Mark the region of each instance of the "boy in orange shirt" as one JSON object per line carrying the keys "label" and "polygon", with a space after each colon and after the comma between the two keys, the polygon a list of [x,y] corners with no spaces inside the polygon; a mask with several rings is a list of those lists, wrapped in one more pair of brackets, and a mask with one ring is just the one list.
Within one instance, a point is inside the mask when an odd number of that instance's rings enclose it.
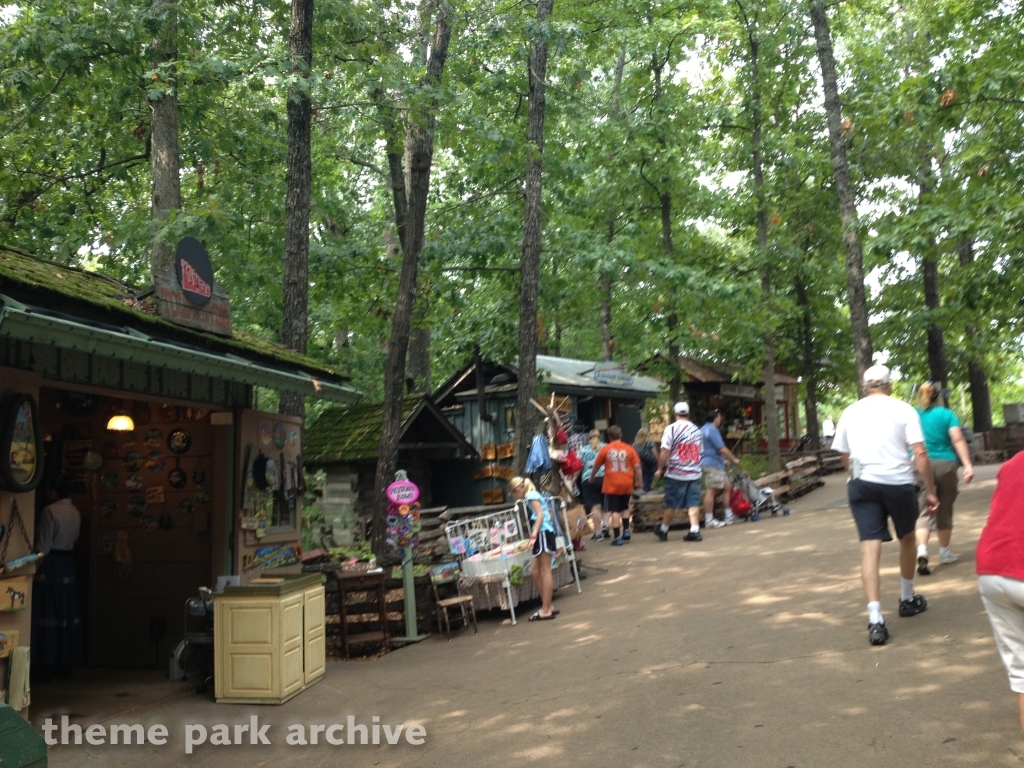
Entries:
{"label": "boy in orange shirt", "polygon": [[[631,538],[629,512],[629,502],[634,489],[642,487],[642,476],[640,459],[633,447],[622,441],[622,432],[619,426],[610,426],[607,431],[610,442],[601,449],[595,460],[592,476],[596,475],[599,468],[605,466],[605,472],[602,486],[605,513],[611,513],[611,523],[613,535],[612,546],[621,546]],[[620,524],[624,530],[620,537]]]}

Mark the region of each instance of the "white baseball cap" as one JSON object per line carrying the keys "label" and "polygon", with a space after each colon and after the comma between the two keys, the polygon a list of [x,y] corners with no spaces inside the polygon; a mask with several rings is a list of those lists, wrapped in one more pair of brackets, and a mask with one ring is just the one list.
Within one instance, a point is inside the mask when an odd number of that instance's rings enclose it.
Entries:
{"label": "white baseball cap", "polygon": [[891,383],[891,373],[889,368],[883,365],[873,365],[865,371],[863,378],[864,384],[871,384],[886,385]]}
{"label": "white baseball cap", "polygon": [[682,401],[675,403],[674,410],[675,414],[680,415],[688,415],[689,411],[690,411],[688,403]]}

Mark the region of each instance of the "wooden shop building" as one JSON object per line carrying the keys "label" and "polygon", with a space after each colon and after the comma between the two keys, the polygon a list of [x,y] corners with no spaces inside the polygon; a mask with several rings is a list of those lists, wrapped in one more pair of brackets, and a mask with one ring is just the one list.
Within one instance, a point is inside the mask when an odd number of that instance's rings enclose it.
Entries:
{"label": "wooden shop building", "polygon": [[[505,485],[512,476],[513,443],[516,429],[517,374],[515,368],[477,358],[455,373],[434,392],[433,399],[444,415],[469,441],[479,453],[482,463],[473,473],[471,494],[466,502],[475,504],[501,501]],[[648,401],[659,397],[665,387],[655,378],[630,372],[622,364],[537,355],[538,381],[546,404],[554,395],[554,404],[567,428],[572,431],[605,430],[614,424],[622,428],[624,441],[631,442],[640,428]]]}
{"label": "wooden shop building", "polygon": [[[706,361],[686,356],[679,356],[677,365],[685,397],[691,408],[691,420],[703,425],[707,412],[713,408],[722,412],[724,416],[722,430],[733,446],[748,438],[754,428],[763,426],[764,398],[764,381],[740,378],[741,367]],[[778,413],[780,446],[787,450],[798,440],[801,432],[799,409],[799,379],[780,371],[776,371],[774,394]],[[672,377],[672,365],[666,355],[657,355],[640,366],[650,375],[667,382]],[[667,401],[661,414],[651,420],[652,433],[659,436],[662,429],[672,418]],[[760,446],[744,445],[747,450],[763,448],[763,440]]]}
{"label": "wooden shop building", "polygon": [[[322,413],[307,429],[305,463],[311,469],[323,469],[326,476],[321,504],[328,518],[335,521],[336,530],[354,530],[365,536],[364,528],[372,516],[374,506],[373,491],[381,433],[383,405],[361,402],[349,407],[333,406]],[[428,395],[410,395],[403,400],[398,465],[420,489],[420,502],[425,507],[458,507],[481,503],[472,497],[472,480],[477,452],[458,429],[447,420]]]}
{"label": "wooden shop building", "polygon": [[[185,601],[223,575],[237,575],[243,585],[273,569],[299,570],[303,437],[300,419],[257,411],[254,395],[257,387],[353,405],[359,398],[344,375],[306,357],[231,328],[227,297],[215,283],[209,262],[183,265],[185,282],[162,279],[146,291],[100,275],[60,265],[0,245],[0,407],[16,421],[0,451],[0,516],[2,567],[32,551],[37,516],[47,503],[47,488],[61,473],[74,476],[72,500],[83,518],[74,553],[82,616],[85,662],[89,666],[167,668],[167,658],[183,636]],[[25,596],[16,606],[0,605],[0,682],[13,647],[31,645],[33,564],[0,573],[0,598],[8,588]]]}

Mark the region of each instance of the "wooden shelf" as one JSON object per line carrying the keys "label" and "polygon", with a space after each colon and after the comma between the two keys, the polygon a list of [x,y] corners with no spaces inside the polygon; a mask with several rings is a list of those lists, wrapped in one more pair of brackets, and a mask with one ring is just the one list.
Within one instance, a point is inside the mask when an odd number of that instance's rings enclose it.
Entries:
{"label": "wooden shelf", "polygon": [[[378,573],[348,574],[334,574],[338,590],[340,629],[344,657],[349,658],[351,645],[380,642],[385,653],[390,650],[390,642],[386,604],[386,583],[385,572]],[[349,592],[376,592],[377,611],[381,630],[348,635],[348,620],[347,599]]]}

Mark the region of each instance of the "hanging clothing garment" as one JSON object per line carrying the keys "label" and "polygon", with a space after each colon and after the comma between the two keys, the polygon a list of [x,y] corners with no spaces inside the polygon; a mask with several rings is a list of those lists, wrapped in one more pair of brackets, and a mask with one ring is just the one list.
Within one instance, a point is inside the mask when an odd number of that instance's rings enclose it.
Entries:
{"label": "hanging clothing garment", "polygon": [[551,469],[551,460],[548,451],[548,445],[546,440],[541,434],[534,437],[525,467],[525,471],[528,475],[541,470],[547,470]]}

